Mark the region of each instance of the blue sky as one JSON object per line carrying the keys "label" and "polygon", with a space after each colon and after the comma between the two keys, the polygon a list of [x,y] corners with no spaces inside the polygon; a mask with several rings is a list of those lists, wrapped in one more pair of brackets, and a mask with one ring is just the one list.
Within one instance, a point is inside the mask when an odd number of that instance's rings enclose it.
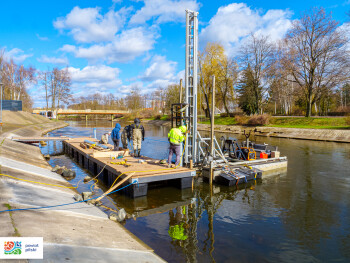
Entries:
{"label": "blue sky", "polygon": [[[323,6],[341,24],[349,22],[349,18],[346,14],[350,9],[350,0],[329,1],[323,0],[297,0],[293,1],[261,0],[239,2],[223,0],[212,1],[186,0],[137,0],[133,1],[117,0],[77,0],[45,1],[41,0],[25,1],[14,1],[2,1],[0,17],[0,49],[5,50],[5,57],[14,59],[16,63],[33,66],[40,70],[46,70],[55,67],[63,68],[68,67],[72,77],[72,91],[75,96],[85,96],[96,92],[105,93],[112,93],[117,96],[124,96],[130,91],[130,87],[136,85],[140,87],[143,93],[149,93],[158,87],[178,82],[183,76],[185,32],[185,8],[199,11],[199,36],[200,50],[209,42],[218,42],[223,44],[228,54],[233,56],[237,54],[240,46],[252,31],[270,35],[272,41],[283,37],[290,26],[292,21],[299,18],[302,12],[315,6]],[[43,102],[42,90],[38,84],[30,88],[30,92],[35,102],[35,106],[41,106]]]}

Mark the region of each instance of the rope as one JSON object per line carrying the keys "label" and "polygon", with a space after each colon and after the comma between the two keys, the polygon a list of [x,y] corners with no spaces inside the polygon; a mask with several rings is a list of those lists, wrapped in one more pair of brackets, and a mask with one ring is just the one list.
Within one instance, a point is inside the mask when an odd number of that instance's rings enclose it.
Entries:
{"label": "rope", "polygon": [[8,177],[14,179],[27,182],[40,184],[45,185],[53,186],[55,187],[68,188],[72,189],[73,188],[78,188],[79,183],[83,180],[81,178],[80,182],[79,180],[76,186],[69,186],[57,185],[53,184],[45,183],[34,181],[23,179],[16,177],[5,174],[0,174],[2,176]]}
{"label": "rope", "polygon": [[[5,212],[19,211],[32,210],[45,209],[49,208],[60,207],[74,204],[79,203],[85,202],[91,200],[96,199],[99,197],[95,197],[93,198],[87,199],[82,201],[78,201],[69,203],[62,204],[49,206],[35,207],[30,208],[12,209],[4,210],[0,211],[0,213]],[[114,193],[123,189],[133,184],[133,183],[130,184],[125,186],[119,189],[115,190],[110,193],[106,194],[108,195]]]}

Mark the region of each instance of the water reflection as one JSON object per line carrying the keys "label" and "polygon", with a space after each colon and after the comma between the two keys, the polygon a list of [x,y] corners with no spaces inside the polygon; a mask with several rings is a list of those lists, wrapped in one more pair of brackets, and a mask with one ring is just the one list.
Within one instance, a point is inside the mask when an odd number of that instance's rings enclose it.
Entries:
{"label": "water reflection", "polygon": [[[216,186],[213,192],[209,191],[208,184],[196,181],[193,189],[180,190],[170,187],[149,189],[148,196],[133,200],[121,194],[116,194],[104,200],[104,205],[117,209],[114,205],[125,208],[128,214],[134,216],[125,222],[125,227],[154,249],[158,255],[170,262],[314,262],[327,261],[350,262],[350,257],[350,146],[346,144],[267,138],[256,136],[257,143],[265,142],[274,145],[278,145],[283,155],[288,155],[288,172],[234,188]],[[143,155],[162,159],[166,157],[168,144],[166,138],[168,128],[146,125],[146,138],[141,150]],[[92,127],[97,127],[98,137],[114,128],[110,121],[105,123],[97,122],[81,123],[71,122],[71,126],[51,133],[56,136],[64,135],[73,136],[92,136]],[[87,173],[65,156],[55,156],[50,161],[51,165],[63,164],[77,170],[77,177],[72,180],[73,185]],[[49,143],[47,147],[42,148],[43,152],[56,153],[61,151],[61,143]],[[79,186],[79,191],[91,188],[93,182]],[[105,190],[103,185],[98,184],[97,195]]]}

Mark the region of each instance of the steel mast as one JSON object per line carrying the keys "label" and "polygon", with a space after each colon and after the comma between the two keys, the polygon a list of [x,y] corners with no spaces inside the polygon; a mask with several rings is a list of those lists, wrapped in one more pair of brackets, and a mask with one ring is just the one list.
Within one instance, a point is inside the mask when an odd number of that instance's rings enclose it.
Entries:
{"label": "steel mast", "polygon": [[197,92],[198,70],[198,12],[186,10],[186,50],[185,73],[185,102],[189,105],[186,110],[186,118],[188,121],[188,130],[190,131],[187,137],[185,150],[184,161],[187,165],[192,160],[195,164],[197,161]]}

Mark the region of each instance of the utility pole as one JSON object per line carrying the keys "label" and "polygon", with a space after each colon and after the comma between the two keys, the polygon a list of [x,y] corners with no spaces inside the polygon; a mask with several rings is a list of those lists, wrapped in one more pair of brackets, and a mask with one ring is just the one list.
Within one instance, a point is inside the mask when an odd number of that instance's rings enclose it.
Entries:
{"label": "utility pole", "polygon": [[211,128],[210,147],[211,153],[210,172],[210,186],[212,192],[213,176],[213,160],[215,148],[214,141],[214,134],[215,110],[215,76],[212,76],[212,102],[211,121]]}

